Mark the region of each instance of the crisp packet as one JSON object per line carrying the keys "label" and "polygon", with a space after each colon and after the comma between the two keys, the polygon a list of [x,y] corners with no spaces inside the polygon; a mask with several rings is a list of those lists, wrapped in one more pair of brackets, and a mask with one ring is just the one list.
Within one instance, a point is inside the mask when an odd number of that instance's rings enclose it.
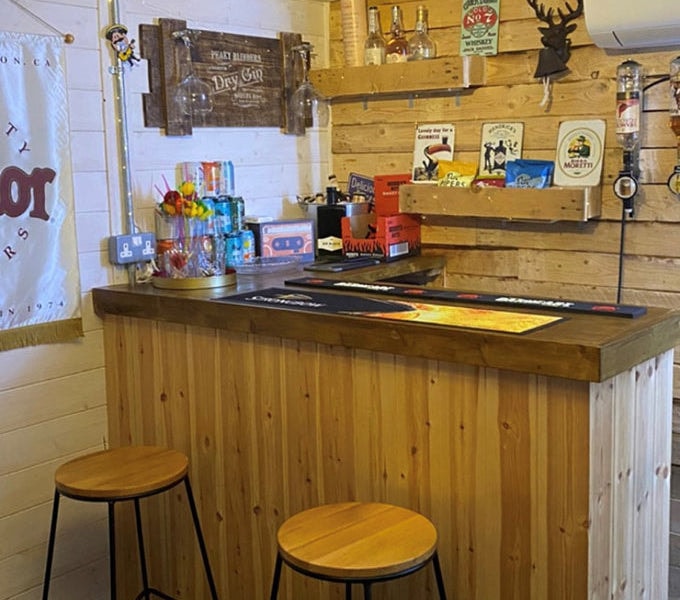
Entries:
{"label": "crisp packet", "polygon": [[460,161],[452,161],[440,160],[438,172],[438,185],[448,187],[470,187],[477,171],[477,167],[476,163]]}
{"label": "crisp packet", "polygon": [[496,187],[501,188],[505,187],[505,178],[501,177],[481,177],[483,178],[478,178],[473,181],[473,186],[477,188]]}
{"label": "crisp packet", "polygon": [[541,189],[550,187],[554,170],[554,162],[552,161],[529,159],[519,159],[506,162],[506,187],[517,188],[539,188]]}

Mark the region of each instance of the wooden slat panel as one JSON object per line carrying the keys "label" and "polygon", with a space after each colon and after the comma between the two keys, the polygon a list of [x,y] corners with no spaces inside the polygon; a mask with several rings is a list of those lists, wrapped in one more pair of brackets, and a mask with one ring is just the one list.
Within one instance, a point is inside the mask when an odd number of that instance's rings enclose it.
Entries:
{"label": "wooden slat panel", "polygon": [[[593,384],[593,395],[591,440],[598,447],[594,455],[601,457],[591,474],[591,482],[601,493],[590,497],[595,503],[591,505],[592,516],[599,516],[611,511],[612,524],[607,531],[599,528],[604,521],[593,520],[591,548],[596,556],[611,554],[613,572],[607,578],[605,571],[597,572],[604,564],[601,560],[592,566],[591,577],[599,592],[598,598],[626,598],[643,594],[663,598],[667,596],[667,506],[656,503],[657,511],[652,508],[653,500],[669,496],[670,454],[670,411],[672,405],[670,391],[661,381],[669,376],[673,353],[668,352],[659,360],[653,360],[614,378],[610,383]],[[640,543],[654,534],[658,551],[649,556],[639,554]],[[659,445],[649,443],[649,429],[661,426]],[[620,393],[633,395],[637,400],[629,404],[616,403],[615,398]],[[613,448],[613,453],[601,452],[605,448]]]}
{"label": "wooden slat panel", "polygon": [[[389,152],[399,148],[408,148],[414,145],[415,125],[409,111],[404,111],[400,122],[397,115],[390,123],[368,123],[360,125],[338,125],[333,128],[332,151],[337,154]],[[554,150],[557,142],[557,134],[560,122],[570,120],[560,116],[539,116],[526,121],[524,133],[523,155],[529,158],[535,150]],[[653,144],[657,147],[672,147],[675,143],[675,137],[668,125],[668,114],[664,111],[644,112],[645,127],[642,133],[642,146]],[[466,151],[471,152],[478,152],[481,144],[481,126],[488,119],[468,119],[455,124],[454,152]],[[605,119],[607,125],[605,145],[609,148],[616,148],[616,126],[614,116],[610,111],[597,117]],[[427,121],[434,122],[431,116]]]}
{"label": "wooden slat panel", "polygon": [[[443,568],[451,597],[489,599],[507,597],[538,600],[568,595],[566,589],[586,590],[588,492],[587,488],[588,454],[588,384],[467,367],[432,361],[228,332],[112,317],[106,317],[106,328],[117,350],[110,355],[111,369],[128,375],[109,378],[109,397],[127,402],[112,411],[112,439],[124,439],[132,431],[131,443],[168,443],[191,455],[191,476],[212,558],[226,548],[216,574],[222,597],[267,598],[274,555],[276,529],[289,514],[318,503],[352,499],[388,501],[411,507],[431,517],[438,527]],[[161,501],[149,521],[152,572],[157,574],[159,585],[168,585],[189,597],[204,597],[207,593],[192,541],[192,531],[183,501]],[[380,599],[432,598],[425,590],[431,574],[425,573],[380,587]],[[282,598],[332,597],[331,588],[286,573]],[[144,396],[134,380],[139,359],[156,363],[156,397]],[[165,430],[152,422],[159,417],[141,405],[163,403]],[[120,556],[121,571],[135,573],[134,556]],[[122,584],[132,593],[132,583],[121,576]],[[170,525],[171,538],[160,532]]]}

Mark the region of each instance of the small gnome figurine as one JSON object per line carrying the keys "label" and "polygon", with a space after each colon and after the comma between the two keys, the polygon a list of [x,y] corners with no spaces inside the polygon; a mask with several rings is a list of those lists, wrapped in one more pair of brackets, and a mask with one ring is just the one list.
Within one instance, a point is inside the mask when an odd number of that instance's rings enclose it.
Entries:
{"label": "small gnome figurine", "polygon": [[110,42],[119,60],[125,64],[132,66],[141,59],[134,54],[135,40],[129,40],[127,35],[128,31],[127,27],[121,24],[113,24],[107,28],[105,35],[106,39]]}

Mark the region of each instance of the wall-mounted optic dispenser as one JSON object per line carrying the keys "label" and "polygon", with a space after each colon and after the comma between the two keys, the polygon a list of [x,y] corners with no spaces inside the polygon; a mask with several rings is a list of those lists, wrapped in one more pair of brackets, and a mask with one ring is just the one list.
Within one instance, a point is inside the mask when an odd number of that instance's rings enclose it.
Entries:
{"label": "wall-mounted optic dispenser", "polygon": [[617,67],[616,139],[623,150],[623,164],[622,169],[614,183],[614,192],[623,202],[625,214],[631,218],[634,213],[634,199],[638,192],[640,171],[639,164],[640,129],[643,100],[643,70],[640,64],[632,60],[626,60]]}

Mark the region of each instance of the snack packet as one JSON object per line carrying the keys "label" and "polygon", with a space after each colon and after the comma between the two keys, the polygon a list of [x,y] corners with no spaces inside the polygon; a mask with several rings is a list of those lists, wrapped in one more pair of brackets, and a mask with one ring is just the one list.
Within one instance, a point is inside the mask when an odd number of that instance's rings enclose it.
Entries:
{"label": "snack packet", "polygon": [[438,185],[446,187],[470,187],[477,171],[477,165],[474,163],[453,160],[453,161],[440,160],[438,172]]}
{"label": "snack packet", "polygon": [[550,187],[554,170],[554,162],[544,160],[518,159],[513,161],[508,161],[506,165],[506,187],[517,188],[537,188],[541,189]]}

